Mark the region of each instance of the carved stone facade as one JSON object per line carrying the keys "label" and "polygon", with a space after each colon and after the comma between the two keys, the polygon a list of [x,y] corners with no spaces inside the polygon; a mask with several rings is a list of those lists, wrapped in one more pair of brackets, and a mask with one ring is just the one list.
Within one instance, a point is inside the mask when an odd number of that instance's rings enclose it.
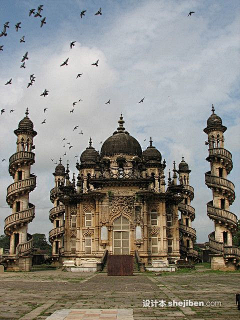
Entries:
{"label": "carved stone facade", "polygon": [[[125,131],[123,119],[121,115],[118,128],[103,144],[100,154],[93,148],[91,138],[89,145],[81,155],[80,162],[76,166],[78,170],[77,183],[74,178],[70,182],[68,165],[66,170],[60,162],[55,171],[55,188],[51,190],[51,199],[55,207],[64,206],[58,227],[65,227],[49,239],[53,244],[53,257],[60,265],[73,260],[76,266],[81,266],[84,261],[93,261],[100,262],[106,251],[110,254],[125,254],[138,255],[145,265],[152,265],[152,261],[176,262],[180,257],[180,240],[178,207],[184,197],[185,191],[182,181],[179,185],[177,179],[177,170],[174,170],[173,180],[170,176],[166,187],[164,170],[167,164],[162,158],[161,154],[152,144],[152,139],[149,147],[143,152],[138,141]],[[57,219],[52,219],[53,224]]]}

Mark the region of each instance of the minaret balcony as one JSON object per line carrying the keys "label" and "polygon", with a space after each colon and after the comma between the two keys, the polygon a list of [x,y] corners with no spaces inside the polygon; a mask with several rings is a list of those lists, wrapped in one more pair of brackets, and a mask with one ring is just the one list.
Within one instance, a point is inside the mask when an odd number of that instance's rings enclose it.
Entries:
{"label": "minaret balcony", "polygon": [[235,190],[234,192],[235,187],[233,183],[230,181],[224,178],[211,175],[211,174],[212,173],[209,172],[205,173],[205,182],[208,187],[211,188],[217,189],[222,191],[222,193],[226,193],[228,195],[226,195],[228,199],[230,204],[232,204],[235,199]]}
{"label": "minaret balcony", "polygon": [[10,235],[12,229],[16,228],[17,225],[21,224],[30,223],[33,219],[35,216],[35,206],[32,205],[32,207],[25,210],[20,211],[12,214],[5,219],[5,225],[4,229],[5,233]]}
{"label": "minaret balcony", "polygon": [[27,193],[33,190],[36,186],[36,176],[31,176],[30,178],[19,181],[12,184],[7,188],[7,201],[9,205],[13,205],[12,204],[15,198],[22,194]]}
{"label": "minaret balcony", "polygon": [[219,208],[215,207],[212,205],[212,201],[210,201],[207,205],[207,213],[208,215],[212,220],[216,220],[222,223],[228,224],[231,227],[235,229],[237,228],[237,223],[238,219],[236,215],[233,213],[224,209]]}
{"label": "minaret balcony", "polygon": [[191,200],[193,200],[194,196],[194,189],[193,187],[189,185],[184,185],[183,183],[183,191],[187,193]]}
{"label": "minaret balcony", "polygon": [[64,233],[64,226],[60,226],[62,227],[58,227],[53,229],[49,232],[49,238],[50,242],[53,242],[54,238],[57,238],[63,235]]}
{"label": "minaret balcony", "polygon": [[196,230],[193,228],[185,225],[180,222],[179,225],[179,230],[184,234],[190,237],[195,239],[196,237]]}
{"label": "minaret balcony", "polygon": [[191,206],[183,203],[179,203],[178,208],[181,212],[185,214],[190,216],[192,221],[193,219],[194,221],[195,215],[195,208],[194,208]]}
{"label": "minaret balcony", "polygon": [[24,164],[31,165],[35,162],[35,155],[33,152],[21,151],[12,155],[9,160],[9,172],[11,176],[14,176],[15,173],[18,168]]}
{"label": "minaret balcony", "polygon": [[212,148],[210,149],[209,150],[209,155],[207,159],[207,161],[211,161],[212,157],[213,158],[219,159],[222,163],[223,162],[225,167],[227,171],[229,174],[233,167],[232,158],[232,154],[227,150],[223,148]]}
{"label": "minaret balcony", "polygon": [[60,215],[64,214],[65,210],[65,206],[63,205],[59,205],[59,206],[52,208],[49,212],[49,218],[52,223],[56,217]]}
{"label": "minaret balcony", "polygon": [[240,248],[231,246],[232,247],[224,246],[224,257],[227,258],[236,258],[240,259]]}
{"label": "minaret balcony", "polygon": [[18,244],[17,249],[17,253],[20,255],[24,255],[31,252],[33,247],[33,239],[30,239],[30,240],[24,243],[22,243]]}
{"label": "minaret balcony", "polygon": [[58,187],[55,187],[51,189],[50,192],[50,198],[51,202],[55,202],[54,201],[58,196],[58,194],[60,190]]}
{"label": "minaret balcony", "polygon": [[216,241],[214,237],[215,237],[215,232],[211,232],[213,233],[209,234],[209,247],[211,252],[218,253],[223,253],[224,247],[222,242]]}

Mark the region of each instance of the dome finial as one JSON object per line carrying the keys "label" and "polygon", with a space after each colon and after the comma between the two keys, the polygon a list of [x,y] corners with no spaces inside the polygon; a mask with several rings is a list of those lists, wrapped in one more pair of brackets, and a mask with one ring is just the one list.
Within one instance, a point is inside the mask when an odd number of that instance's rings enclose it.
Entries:
{"label": "dome finial", "polygon": [[212,114],[216,113],[215,112],[215,109],[213,103],[212,105]]}
{"label": "dome finial", "polygon": [[59,162],[61,165],[62,161],[62,160],[60,156]]}
{"label": "dome finial", "polygon": [[25,115],[28,116],[29,112],[27,107],[26,110]]}
{"label": "dome finial", "polygon": [[89,147],[92,147],[92,141],[91,136],[89,142]]}
{"label": "dome finial", "polygon": [[182,161],[186,161],[184,159],[184,156],[182,156]]}
{"label": "dome finial", "polygon": [[119,123],[119,127],[117,128],[118,132],[124,132],[125,129],[123,125],[125,122],[123,119],[122,112],[120,118],[118,122]]}
{"label": "dome finial", "polygon": [[152,147],[152,143],[153,143],[152,137],[150,137],[150,147]]}

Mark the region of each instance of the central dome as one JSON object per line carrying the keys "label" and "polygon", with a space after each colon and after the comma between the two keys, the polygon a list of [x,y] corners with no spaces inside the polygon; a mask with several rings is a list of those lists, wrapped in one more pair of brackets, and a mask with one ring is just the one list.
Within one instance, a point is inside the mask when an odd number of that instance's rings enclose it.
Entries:
{"label": "central dome", "polygon": [[101,157],[107,156],[111,156],[119,154],[123,154],[136,156],[141,157],[142,155],[142,150],[140,145],[138,141],[127,132],[123,126],[124,122],[122,115],[121,116],[119,122],[118,120],[119,126],[112,136],[107,139],[103,144],[101,150]]}

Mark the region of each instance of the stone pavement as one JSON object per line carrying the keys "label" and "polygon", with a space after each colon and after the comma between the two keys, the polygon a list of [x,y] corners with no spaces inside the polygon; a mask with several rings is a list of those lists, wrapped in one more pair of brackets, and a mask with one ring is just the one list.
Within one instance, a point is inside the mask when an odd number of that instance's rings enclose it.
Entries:
{"label": "stone pavement", "polygon": [[[46,270],[48,271],[22,272],[6,272],[0,275],[0,320],[12,320],[19,319],[23,320],[54,319],[85,319],[89,310],[96,313],[88,316],[88,320],[99,319],[103,316],[107,319],[114,318],[112,311],[123,309],[133,313],[133,320],[151,320],[155,319],[170,320],[184,320],[188,319],[195,320],[235,320],[240,318],[240,313],[237,309],[235,302],[235,294],[240,292],[240,272],[212,272],[208,270],[170,273],[159,276],[151,273],[138,274],[126,277],[108,276],[102,273],[98,274],[74,273],[57,270]],[[106,312],[98,315],[99,309],[110,312],[108,317]],[[190,304],[194,302],[201,304],[198,306]],[[56,315],[57,311],[60,318],[52,317]],[[78,315],[77,312],[85,312]]]}

